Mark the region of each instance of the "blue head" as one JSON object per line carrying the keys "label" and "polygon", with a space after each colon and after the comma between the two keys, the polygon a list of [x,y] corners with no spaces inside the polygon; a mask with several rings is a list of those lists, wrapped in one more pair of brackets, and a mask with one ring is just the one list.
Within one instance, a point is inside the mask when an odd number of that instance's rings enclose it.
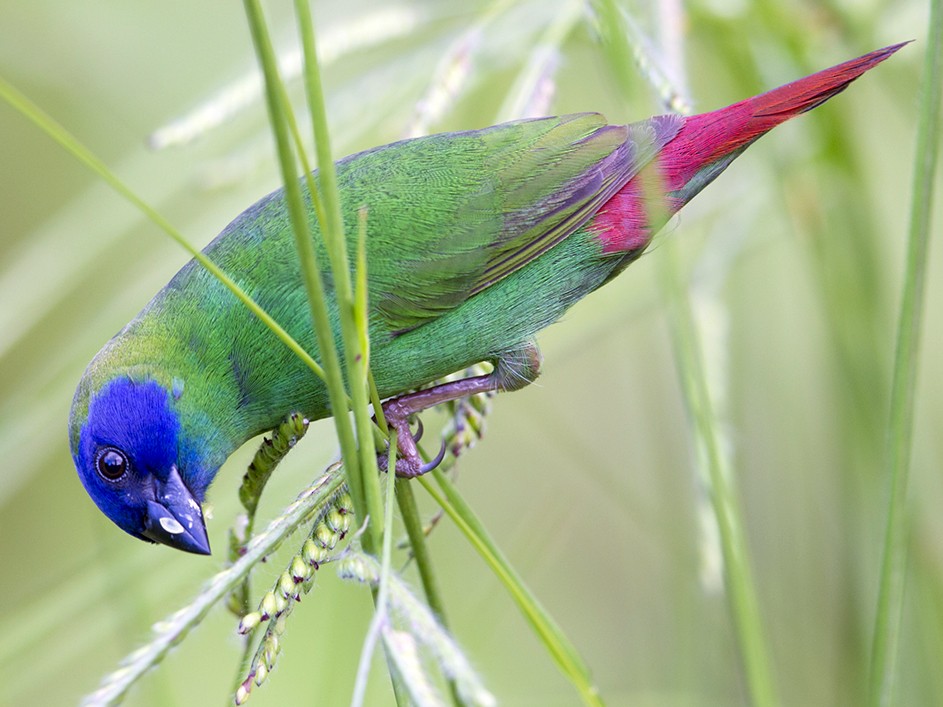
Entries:
{"label": "blue head", "polygon": [[192,446],[186,443],[174,401],[180,394],[152,380],[136,381],[126,377],[116,377],[89,396],[86,419],[76,419],[78,404],[73,406],[72,454],[81,482],[100,510],[126,532],[138,538],[201,554],[209,554],[210,550],[200,505],[211,477],[187,450]]}

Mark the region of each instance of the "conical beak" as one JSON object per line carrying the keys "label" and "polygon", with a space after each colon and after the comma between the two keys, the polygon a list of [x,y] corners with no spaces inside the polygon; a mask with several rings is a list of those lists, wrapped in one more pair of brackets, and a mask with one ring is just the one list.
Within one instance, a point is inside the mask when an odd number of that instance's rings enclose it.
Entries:
{"label": "conical beak", "polygon": [[210,548],[200,504],[195,499],[182,480],[175,465],[171,470],[166,481],[156,480],[154,500],[147,502],[147,512],[143,534],[147,539],[181,550],[197,554],[210,555]]}

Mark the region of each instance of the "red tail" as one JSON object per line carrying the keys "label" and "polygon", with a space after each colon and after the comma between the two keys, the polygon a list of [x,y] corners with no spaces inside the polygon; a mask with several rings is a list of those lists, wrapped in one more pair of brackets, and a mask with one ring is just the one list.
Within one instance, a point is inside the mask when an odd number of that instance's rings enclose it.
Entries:
{"label": "red tail", "polygon": [[[905,42],[878,50],[721,109],[689,117],[674,139],[666,145],[660,156],[661,171],[668,191],[678,191],[682,202],[686,202],[726,167],[736,154],[759,137],[781,123],[818,106],[843,90],[854,80],[904,46]],[[725,158],[724,162],[710,169],[705,179],[698,179],[689,189],[685,189],[698,172]]]}
{"label": "red tail", "polygon": [[[603,243],[603,252],[630,254],[634,259],[648,244],[652,236],[671,214],[677,211],[716,177],[752,142],[776,126],[821,104],[844,89],[854,80],[901,48],[906,42],[881,49],[803,78],[768,92],[715,111],[686,118],[674,137],[667,142],[653,162],[648,164],[600,209],[591,225]],[[658,186],[657,202],[652,202],[652,183]],[[649,187],[644,186],[651,176]]]}

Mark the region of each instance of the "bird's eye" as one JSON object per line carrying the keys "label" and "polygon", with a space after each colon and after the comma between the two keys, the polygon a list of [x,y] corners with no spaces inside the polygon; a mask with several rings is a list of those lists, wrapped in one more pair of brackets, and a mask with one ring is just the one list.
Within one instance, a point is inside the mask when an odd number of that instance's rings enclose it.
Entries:
{"label": "bird's eye", "polygon": [[125,475],[129,467],[129,463],[125,454],[116,448],[111,447],[107,447],[99,450],[96,460],[96,468],[100,476],[108,481],[117,481]]}

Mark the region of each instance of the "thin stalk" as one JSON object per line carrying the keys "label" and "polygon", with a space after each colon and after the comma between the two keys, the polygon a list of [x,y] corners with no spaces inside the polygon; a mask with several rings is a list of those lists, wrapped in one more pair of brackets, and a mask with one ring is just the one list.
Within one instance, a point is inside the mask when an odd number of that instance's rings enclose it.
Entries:
{"label": "thin stalk", "polygon": [[380,396],[371,370],[368,375],[368,382],[370,394],[370,398],[374,411],[376,417],[377,425],[381,431],[385,438],[389,433],[388,424],[385,417]]}
{"label": "thin stalk", "polygon": [[929,242],[933,189],[938,157],[940,134],[940,107],[943,82],[943,0],[931,0],[927,44],[920,101],[906,267],[902,292],[891,395],[886,468],[890,488],[879,592],[872,646],[869,687],[869,703],[875,707],[893,705],[893,688],[896,675],[906,583],[908,524],[907,491],[911,459],[915,394]]}
{"label": "thin stalk", "polygon": [[61,125],[6,81],[0,77],[0,96],[100,178],[116,192],[135,207],[183,248],[233,294],[321,379],[325,379],[325,371],[304,348],[227,275],[184,237],[175,227],[139,196],[84,145]]}
{"label": "thin stalk", "polygon": [[426,597],[430,607],[444,627],[448,629],[444,608],[425,539],[426,538],[421,518],[412,488],[412,484],[402,483],[397,486],[397,499],[404,526],[408,536],[413,556],[416,562]]}
{"label": "thin stalk", "polygon": [[428,474],[418,478],[425,489],[449,516],[505,587],[564,675],[575,686],[585,705],[599,706],[604,705],[598,690],[593,682],[587,666],[573,645],[532,593],[490,536],[480,521],[446,476],[437,469],[431,472],[438,487],[433,486]]}
{"label": "thin stalk", "polygon": [[[341,447],[348,484],[356,511],[368,525],[361,541],[365,550],[372,554],[380,545],[383,519],[372,427],[367,405],[365,358],[359,347],[342,222],[339,217],[339,202],[335,180],[322,178],[325,171],[333,176],[333,164],[320,143],[318,153],[322,190],[320,194],[325,221],[320,224],[332,268],[338,317],[341,325],[349,381],[352,393],[351,402],[358,427],[359,447],[347,410],[347,397],[344,390],[344,377],[331,326],[323,284],[290,143],[288,113],[291,109],[284,101],[286,94],[280,82],[274,53],[258,0],[244,0],[251,31],[265,78],[268,105],[285,184],[285,193],[315,330],[325,365],[329,398]],[[306,6],[298,11],[306,57],[306,75],[318,74],[313,42],[313,28]],[[323,97],[318,91],[311,99],[316,141],[326,139],[326,119],[323,108]],[[394,666],[388,661],[397,704],[405,704],[404,697]]]}
{"label": "thin stalk", "polygon": [[258,0],[243,0],[253,40],[265,80],[267,102],[284,182],[285,197],[309,303],[311,317],[327,376],[325,380],[352,496],[357,511],[364,518],[365,507],[360,479],[357,445],[348,415],[342,368],[333,335],[324,289],[311,235],[310,225],[302,194],[291,147],[286,115],[289,108],[283,101],[285,94],[279,87],[280,83],[275,55]]}
{"label": "thin stalk", "polygon": [[[664,275],[662,280],[669,303],[675,355],[686,406],[693,423],[693,436],[707,471],[708,488],[719,533],[724,561],[725,585],[741,659],[752,704],[767,707],[780,704],[772,677],[771,661],[764,633],[740,504],[729,459],[724,454],[720,443],[718,419],[714,409],[696,324],[689,300],[680,282],[677,264],[672,260],[670,249],[661,260]],[[615,0],[599,0],[606,38],[610,44],[609,52],[614,71],[626,90],[632,85],[629,60],[634,58],[663,97],[682,97],[685,91],[672,84],[664,70],[647,54],[645,38],[637,36],[635,52],[629,43],[629,27]],[[675,3],[667,3],[662,9],[662,36],[667,39],[670,58],[676,65],[671,73],[678,81],[683,75],[683,64],[680,52],[681,8]],[[659,212],[660,198],[647,199],[653,205],[648,216],[650,221],[663,223],[666,219]],[[645,184],[657,194],[664,193],[660,184]],[[686,102],[669,100],[669,104],[679,108]]]}
{"label": "thin stalk", "polygon": [[[359,475],[356,484],[363,494],[361,501],[370,517],[363,541],[364,549],[369,553],[375,553],[380,546],[383,521],[381,494],[373,435],[373,424],[369,411],[367,349],[358,345],[367,333],[358,329],[339,192],[331,151],[326,110],[316,48],[316,37],[310,8],[306,0],[296,0],[295,4],[304,56],[304,78],[313,128],[318,168],[318,178],[325,219],[322,230],[332,267],[346,367],[359,445],[359,463],[348,470],[351,477]],[[361,276],[364,282],[363,298],[365,303],[366,261],[363,257]]]}
{"label": "thin stalk", "polygon": [[384,624],[389,621],[389,579],[391,574],[393,498],[398,489],[395,485],[396,436],[391,434],[388,452],[388,477],[386,495],[385,521],[380,562],[380,572],[377,590],[375,594],[375,611],[365,637],[358,668],[354,692],[351,701],[352,707],[358,707],[363,704],[371,658],[381,634]]}
{"label": "thin stalk", "polygon": [[541,116],[547,114],[553,90],[548,90],[547,84],[552,84],[552,77],[557,65],[560,51],[582,19],[586,10],[582,0],[568,0],[555,15],[553,19],[543,32],[534,47],[525,67],[518,76],[497,114],[499,122],[520,118]]}
{"label": "thin stalk", "polygon": [[732,471],[720,445],[717,419],[714,413],[696,326],[690,304],[678,279],[678,265],[671,261],[671,253],[669,248],[661,260],[665,289],[669,303],[675,354],[686,406],[693,423],[695,439],[701,449],[708,474],[710,497],[719,532],[724,561],[725,584],[740,653],[752,704],[763,707],[779,704],[772,676],[771,662],[765,638],[747,541],[743,530],[744,520]]}
{"label": "thin stalk", "polygon": [[365,386],[368,392],[368,399],[373,408],[375,420],[371,420],[371,429],[374,439],[374,449],[386,444],[389,431],[378,392],[370,365],[369,316],[367,248],[367,209],[363,206],[358,212],[358,246],[355,273],[356,277],[354,291],[354,315],[358,336],[358,346],[365,360],[366,381]]}
{"label": "thin stalk", "polygon": [[295,145],[295,151],[301,164],[306,184],[308,189],[317,224],[326,223],[326,218],[319,192],[314,182],[313,175],[313,170],[308,160],[302,136],[293,110],[290,109],[291,104],[284,81],[279,81],[278,88],[281,95],[281,104],[287,107],[285,116],[292,139]]}
{"label": "thin stalk", "polygon": [[[396,486],[396,495],[401,517],[408,537],[412,554],[417,566],[427,603],[444,629],[449,632],[449,626],[445,612],[444,604],[426,541],[426,537],[411,483],[401,483]],[[447,679],[454,704],[462,703],[455,680],[451,678]]]}
{"label": "thin stalk", "polygon": [[[377,611],[389,620],[389,588],[392,569],[393,505],[396,492],[396,474],[397,440],[395,432],[388,437],[387,466],[387,484],[385,500],[383,533],[382,534],[381,565],[378,590],[376,599]],[[389,665],[395,695],[397,703],[401,705],[409,704],[405,692],[394,666]],[[391,663],[388,656],[388,663]]]}

